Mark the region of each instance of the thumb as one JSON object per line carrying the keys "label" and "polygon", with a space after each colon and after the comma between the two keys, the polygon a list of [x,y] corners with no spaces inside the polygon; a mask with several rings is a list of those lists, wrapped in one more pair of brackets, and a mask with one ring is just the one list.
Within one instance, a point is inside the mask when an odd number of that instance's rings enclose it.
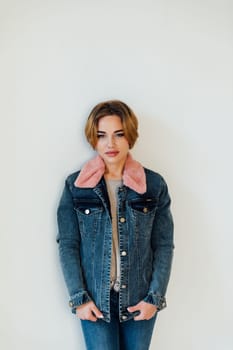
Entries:
{"label": "thumb", "polygon": [[126,309],[130,312],[138,311],[138,307],[136,304],[135,306],[131,306]]}

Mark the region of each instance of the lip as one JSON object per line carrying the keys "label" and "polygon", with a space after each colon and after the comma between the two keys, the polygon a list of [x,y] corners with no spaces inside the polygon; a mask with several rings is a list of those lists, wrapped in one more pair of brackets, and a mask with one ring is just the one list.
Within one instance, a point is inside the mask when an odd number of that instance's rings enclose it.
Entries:
{"label": "lip", "polygon": [[118,155],[120,153],[117,151],[109,151],[105,153],[106,155],[110,157],[114,157]]}

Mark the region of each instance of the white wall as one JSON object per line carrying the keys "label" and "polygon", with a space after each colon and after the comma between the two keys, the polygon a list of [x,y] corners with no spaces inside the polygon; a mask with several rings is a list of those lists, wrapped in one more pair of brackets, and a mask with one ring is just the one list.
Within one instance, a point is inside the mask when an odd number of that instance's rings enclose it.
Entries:
{"label": "white wall", "polygon": [[176,231],[176,247],[172,276],[168,291],[168,308],[160,313],[151,348],[159,350],[231,350],[233,345],[232,330],[233,317],[232,246],[233,242],[232,207],[232,131],[231,120],[233,116],[233,8],[231,0],[146,0],[104,1],[40,0],[36,1],[22,0],[18,1],[2,1],[0,10],[1,114],[1,254],[0,343],[1,349],[47,350],[84,349],[79,323],[69,311],[67,293],[58,263],[57,247],[55,242],[56,230],[56,208],[65,177],[93,155],[83,136],[83,125],[88,112],[97,102],[111,98],[120,98],[132,107],[139,116],[141,137],[133,152],[134,156],[144,164],[163,174],[168,183],[172,197]]}

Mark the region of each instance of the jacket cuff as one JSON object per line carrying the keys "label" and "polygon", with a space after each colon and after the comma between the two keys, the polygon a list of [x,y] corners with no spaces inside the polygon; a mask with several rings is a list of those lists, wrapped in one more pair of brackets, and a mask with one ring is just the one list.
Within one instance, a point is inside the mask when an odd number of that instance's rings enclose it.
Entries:
{"label": "jacket cuff", "polygon": [[145,302],[152,304],[156,306],[158,311],[159,311],[165,308],[167,305],[165,297],[157,294],[152,293],[148,293],[148,294],[144,299]]}
{"label": "jacket cuff", "polygon": [[75,294],[70,297],[69,305],[71,309],[72,313],[76,314],[76,308],[81,305],[86,303],[92,300],[86,291],[82,291]]}

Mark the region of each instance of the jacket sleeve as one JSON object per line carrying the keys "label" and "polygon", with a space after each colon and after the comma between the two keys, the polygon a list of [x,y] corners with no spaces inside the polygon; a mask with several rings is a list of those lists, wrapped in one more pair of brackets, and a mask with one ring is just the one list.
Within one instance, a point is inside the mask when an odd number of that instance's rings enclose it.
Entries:
{"label": "jacket sleeve", "polygon": [[152,278],[149,290],[147,295],[144,300],[145,301],[152,304],[157,306],[158,310],[162,310],[166,306],[166,302],[165,295],[170,276],[173,254],[174,247],[173,238],[173,220],[170,209],[170,204],[171,202],[167,186],[162,177],[161,179],[159,201],[153,225],[152,238],[151,242],[153,251],[153,269]]}
{"label": "jacket sleeve", "polygon": [[78,222],[74,208],[72,195],[69,186],[68,181],[66,181],[65,186],[60,201],[57,212],[58,231],[57,242],[59,245],[59,255],[63,273],[70,297],[69,305],[74,313],[76,312],[76,307],[91,300],[90,297],[85,289],[85,283],[83,277],[80,260],[80,236]]}

